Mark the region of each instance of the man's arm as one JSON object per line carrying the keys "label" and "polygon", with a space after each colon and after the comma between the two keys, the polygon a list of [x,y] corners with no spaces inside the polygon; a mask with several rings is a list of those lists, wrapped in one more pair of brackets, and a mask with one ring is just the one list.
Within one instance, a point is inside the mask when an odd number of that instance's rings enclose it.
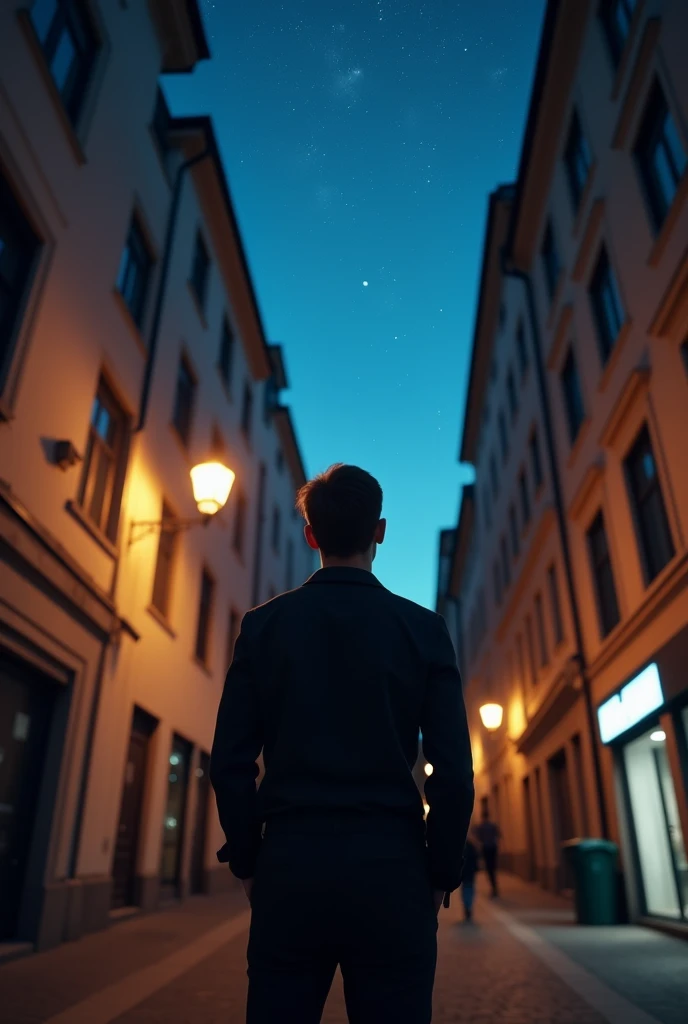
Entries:
{"label": "man's arm", "polygon": [[422,714],[421,726],[423,754],[434,770],[425,783],[425,796],[430,809],[425,822],[432,884],[436,890],[452,891],[460,885],[464,848],[474,803],[473,772],[470,739],[461,683],[454,649],[444,619],[437,616],[437,633]]}
{"label": "man's arm", "polygon": [[252,878],[261,838],[261,824],[257,818],[255,781],[260,771],[256,762],[263,745],[263,728],[258,696],[250,665],[250,647],[243,619],[241,631],[236,641],[233,660],[227,675],[219,708],[210,764],[210,778],[215,791],[220,822],[226,837],[226,846],[219,855],[221,860],[227,860],[234,875],[241,879]]}

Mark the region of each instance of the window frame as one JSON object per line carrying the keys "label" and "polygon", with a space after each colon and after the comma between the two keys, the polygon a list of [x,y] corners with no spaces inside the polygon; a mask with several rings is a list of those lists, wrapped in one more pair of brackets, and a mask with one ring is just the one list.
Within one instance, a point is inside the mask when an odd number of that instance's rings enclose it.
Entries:
{"label": "window frame", "polygon": [[[628,317],[614,269],[606,245],[602,242],[588,285],[588,292],[598,344],[598,350],[602,364],[606,366],[617,344]],[[618,326],[614,335],[607,316],[609,311],[604,293],[608,287],[608,298],[618,319]]]}
{"label": "window frame", "polygon": [[[598,16],[603,32],[609,53],[615,70],[619,68],[624,51],[629,40],[637,7],[636,0],[601,0],[598,10]],[[626,8],[625,13],[628,19],[628,24],[625,36],[621,37],[618,22],[614,17],[618,7]]]}
{"label": "window frame", "polygon": [[547,293],[550,304],[554,301],[562,270],[562,266],[556,242],[552,219],[548,218],[543,236],[540,253]]}
{"label": "window frame", "polygon": [[[170,622],[170,612],[175,564],[178,552],[179,534],[177,529],[164,529],[166,521],[173,522],[177,519],[175,512],[164,497],[161,506],[161,526],[158,541],[151,594],[150,605],[166,622]],[[161,605],[157,602],[159,583],[162,579],[161,588],[163,592]]]}
{"label": "window frame", "polygon": [[[42,59],[45,70],[69,125],[75,132],[82,124],[97,63],[103,50],[103,38],[90,3],[86,0],[55,0],[54,12],[42,38],[34,17],[35,2],[25,8],[26,17]],[[66,31],[74,51],[72,62],[77,55],[82,63],[77,69],[74,80],[66,88],[66,83],[59,83],[52,65],[59,50]],[[72,66],[69,74],[75,73]]]}
{"label": "window frame", "polygon": [[241,431],[247,444],[251,442],[253,426],[253,415],[254,395],[252,386],[250,381],[247,378],[244,382],[244,387],[242,395],[241,424]]}
{"label": "window frame", "polygon": [[537,426],[534,426],[531,431],[528,444],[529,458],[531,463],[534,488],[534,492],[536,496],[544,485],[544,470]]}
{"label": "window frame", "polygon": [[522,526],[523,531],[527,527],[531,520],[532,516],[532,505],[528,485],[528,478],[525,466],[522,466],[519,472],[518,479],[519,499],[521,508]]}
{"label": "window frame", "polygon": [[[123,248],[117,275],[116,288],[132,319],[139,331],[143,329],[155,261],[141,217],[135,208],[132,213],[125,243]],[[133,265],[135,269],[136,281],[142,275],[143,282],[139,290],[138,302],[134,303],[131,297],[126,294],[125,288],[128,271]],[[145,263],[142,269],[136,259],[128,259],[125,266],[125,260],[132,250],[131,242],[133,236],[135,243],[134,248],[138,248],[139,255],[143,255]]]}
{"label": "window frame", "polygon": [[[111,544],[116,545],[121,511],[121,499],[126,473],[128,457],[130,418],[106,378],[101,372],[91,407],[84,455],[76,503],[88,524]],[[94,516],[92,508],[96,486],[91,475],[93,466],[98,477],[98,466],[94,459],[94,452],[98,463],[103,455],[108,461],[109,467],[103,488],[99,516]],[[94,424],[94,415],[97,402],[116,424],[116,433],[112,443],[107,443]]]}
{"label": "window frame", "polygon": [[246,525],[248,506],[246,495],[242,489],[239,487],[235,489],[236,496],[234,514],[234,519],[232,537],[232,547],[234,551],[239,557],[243,559],[246,540]]}
{"label": "window frame", "polygon": [[[198,386],[198,380],[188,355],[183,351],[180,356],[177,366],[171,423],[176,434],[185,449],[189,449],[192,435]],[[180,425],[177,418],[180,381],[180,372],[184,368],[190,384],[190,397],[188,409],[188,421],[184,430]]]}
{"label": "window frame", "polygon": [[[616,582],[609,543],[609,536],[607,531],[604,510],[600,507],[592,519],[586,530],[586,544],[598,615],[598,624],[600,635],[603,640],[612,633],[621,620]],[[610,595],[613,599],[613,606],[605,610],[602,598],[602,590],[600,583],[601,571],[608,571],[611,585]],[[595,555],[592,533],[597,528],[604,541],[604,551],[600,556]]]}
{"label": "window frame", "polygon": [[548,587],[550,599],[551,615],[555,645],[555,649],[563,643],[565,636],[559,587],[557,567],[553,561],[549,566],[547,570]]}
{"label": "window frame", "polygon": [[[629,502],[631,508],[638,548],[646,587],[656,579],[676,555],[676,549],[669,519],[657,461],[648,422],[644,421],[634,438],[623,460],[623,468]],[[637,478],[629,462],[642,446],[645,441],[654,466],[654,474],[652,482],[646,486],[644,494],[640,495],[637,488]],[[644,509],[653,498],[655,499],[654,510],[654,522],[650,523],[643,516]],[[664,534],[662,544],[657,544],[658,529]],[[663,554],[667,556],[663,562],[660,548],[665,547]]]}
{"label": "window frame", "polygon": [[[688,170],[688,155],[665,90],[656,74],[647,94],[633,148],[634,161],[642,192],[647,205],[652,227],[655,234],[660,232],[675,201],[681,184]],[[673,193],[670,198],[665,195],[661,179],[654,165],[654,155],[662,145],[665,158],[665,166],[673,180]],[[677,145],[681,148],[684,161],[682,169],[676,163],[676,154],[673,147],[667,143],[666,126],[668,122],[673,126]],[[652,117],[652,124],[647,123]],[[658,111],[662,112],[661,118]]]}
{"label": "window frame", "polygon": [[[198,598],[198,610],[196,632],[194,644],[194,655],[197,662],[207,669],[210,669],[213,634],[213,617],[215,608],[217,589],[217,582],[215,577],[204,562],[201,569],[201,583]],[[207,581],[209,585],[207,605],[204,605],[204,586]],[[202,620],[205,606],[205,629],[201,632]]]}
{"label": "window frame", "polygon": [[542,592],[538,591],[535,595],[534,602],[535,619],[539,650],[539,670],[544,671],[549,665],[549,649],[547,639],[547,633]]}
{"label": "window frame", "polygon": [[[586,414],[581,377],[573,343],[570,343],[562,363],[559,378],[562,394],[569,441],[571,446],[575,444],[585,420]],[[570,385],[574,385],[572,391]]]}
{"label": "window frame", "polygon": [[[574,107],[571,114],[563,155],[569,194],[572,205],[574,216],[578,214],[591,174],[593,163],[592,151],[584,131],[578,109]],[[586,172],[583,180],[579,182],[577,174],[579,168],[578,163],[579,157],[586,166]]]}
{"label": "window frame", "polygon": [[226,313],[222,319],[222,324],[220,334],[220,343],[218,348],[217,369],[227,394],[231,394],[234,375],[234,365],[236,346],[236,335]]}

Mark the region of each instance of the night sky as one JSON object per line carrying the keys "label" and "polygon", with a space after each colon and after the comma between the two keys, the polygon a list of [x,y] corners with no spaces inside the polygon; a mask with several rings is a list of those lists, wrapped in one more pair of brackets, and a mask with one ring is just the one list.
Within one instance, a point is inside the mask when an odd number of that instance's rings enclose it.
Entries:
{"label": "night sky", "polygon": [[515,177],[545,0],[432,0],[428,3],[379,0],[312,0],[233,2],[203,0],[202,11],[213,58],[193,73],[165,83],[173,113],[211,113],[215,124],[269,340],[283,343],[291,389],[283,397],[291,406],[309,474],[339,460],[359,464],[377,476],[384,490],[388,532],[373,569],[389,588],[431,607],[435,600],[438,529],[455,524],[460,483],[471,476],[457,465],[460,423],[465,396],[488,192]]}

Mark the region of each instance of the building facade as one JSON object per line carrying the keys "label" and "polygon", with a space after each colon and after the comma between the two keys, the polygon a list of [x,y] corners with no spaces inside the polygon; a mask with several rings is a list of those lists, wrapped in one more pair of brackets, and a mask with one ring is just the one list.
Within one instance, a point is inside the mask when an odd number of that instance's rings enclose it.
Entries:
{"label": "building facade", "polygon": [[[678,923],[688,921],[687,805],[688,762],[688,463],[681,449],[688,426],[688,73],[681,42],[688,32],[688,8],[678,1],[585,3],[563,0],[547,7],[517,182],[491,196],[461,458],[475,466],[476,482],[460,513],[452,585],[460,599],[464,673],[475,741],[479,794],[501,821],[506,864],[554,889],[566,890],[572,885],[562,843],[576,835],[605,835],[620,844],[626,906],[632,918],[655,917]],[[505,706],[503,726],[491,735],[483,729],[477,709],[490,698]]]}
{"label": "building facade", "polygon": [[[53,0],[4,5],[0,20],[0,659],[0,940],[24,940],[42,949],[107,924],[113,914],[230,883],[214,859],[222,838],[208,784],[208,759],[220,693],[242,616],[249,607],[305,580],[315,566],[293,508],[295,491],[306,479],[289,409],[279,399],[287,383],[282,348],[267,342],[210,119],[170,117],[159,83],[160,74],[185,73],[209,55],[197,5],[183,0],[142,5],[73,4],[69,9]],[[220,460],[237,474],[227,505],[202,527],[191,489],[190,467],[207,460]]]}

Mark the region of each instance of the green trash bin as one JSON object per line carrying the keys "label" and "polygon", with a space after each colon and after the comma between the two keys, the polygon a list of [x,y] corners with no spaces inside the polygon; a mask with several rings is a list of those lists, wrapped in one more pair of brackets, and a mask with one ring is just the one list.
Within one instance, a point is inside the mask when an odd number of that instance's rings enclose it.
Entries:
{"label": "green trash bin", "polygon": [[614,843],[604,839],[572,839],[561,845],[572,868],[575,882],[575,904],[578,923],[586,925],[614,925],[618,922],[617,907],[617,888],[616,867],[618,848]]}

